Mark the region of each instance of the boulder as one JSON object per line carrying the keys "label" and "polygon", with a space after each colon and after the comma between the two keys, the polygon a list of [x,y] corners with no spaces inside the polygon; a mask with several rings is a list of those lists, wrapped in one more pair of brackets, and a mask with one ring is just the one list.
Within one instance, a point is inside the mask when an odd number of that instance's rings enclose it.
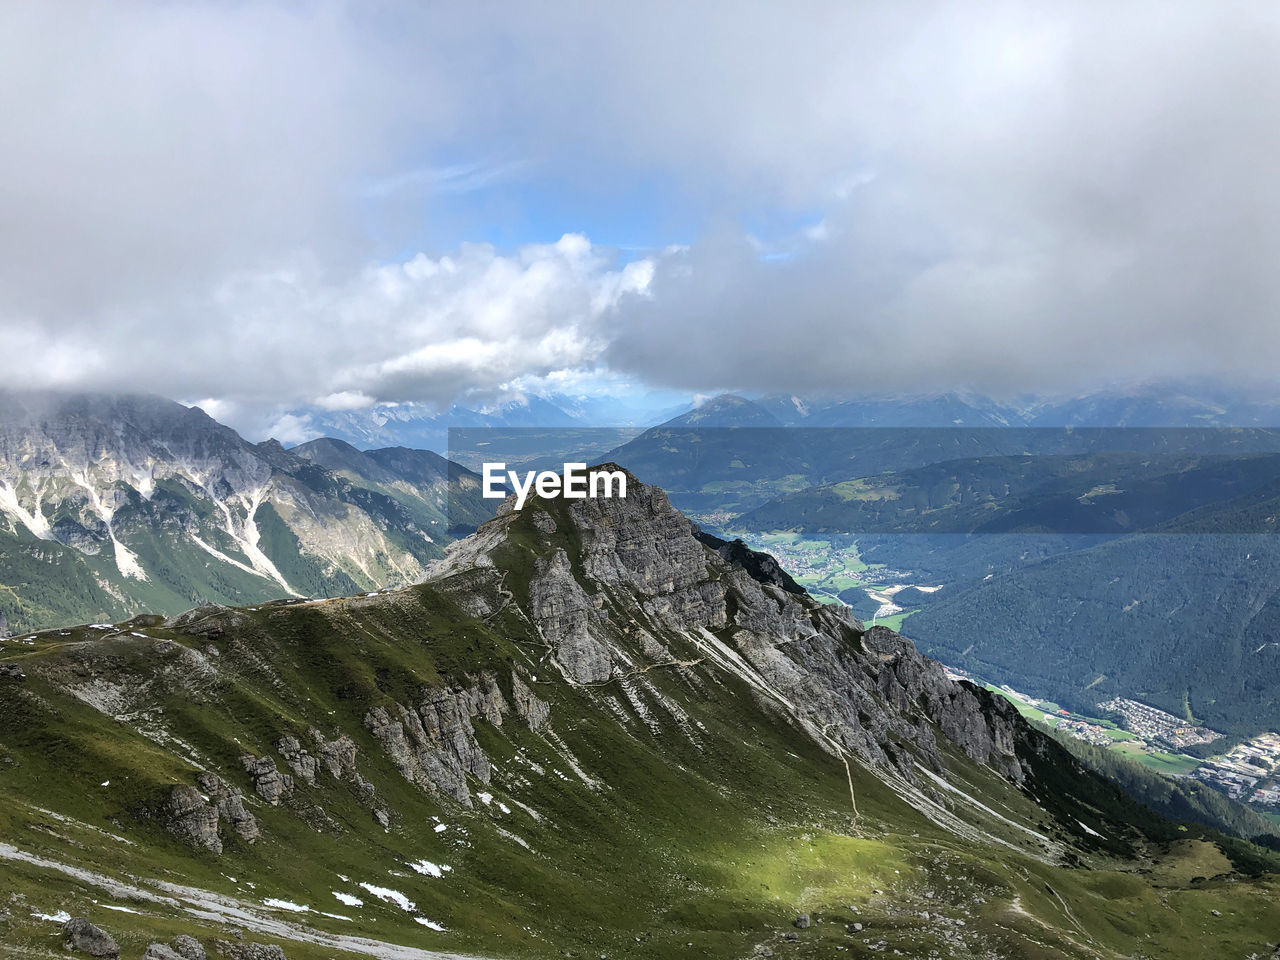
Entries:
{"label": "boulder", "polygon": [[96,958],[119,958],[119,947],[113,937],[83,917],[76,917],[67,921],[63,928],[65,948],[71,951],[83,953]]}
{"label": "boulder", "polygon": [[184,960],[207,960],[207,954],[202,944],[196,939],[188,935],[179,935],[172,942],[173,950]]}

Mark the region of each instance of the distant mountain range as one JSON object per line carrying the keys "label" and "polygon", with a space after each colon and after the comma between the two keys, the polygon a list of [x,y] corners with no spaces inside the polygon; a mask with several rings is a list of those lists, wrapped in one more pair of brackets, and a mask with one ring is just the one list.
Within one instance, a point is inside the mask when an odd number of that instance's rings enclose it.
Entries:
{"label": "distant mountain range", "polygon": [[447,453],[449,428],[649,427],[654,426],[952,427],[1057,426],[1108,427],[1280,426],[1280,401],[1204,385],[1175,383],[1093,392],[1074,397],[1032,397],[998,400],[969,392],[835,397],[783,394],[749,396],[723,394],[697,404],[679,402],[670,392],[589,396],[558,393],[545,395],[525,394],[510,400],[480,407],[457,404],[443,410],[420,403],[381,403],[337,411],[310,405],[289,411],[314,435],[342,439],[360,449],[401,446]]}
{"label": "distant mountain range", "polygon": [[399,449],[360,452],[338,441],[318,441],[289,452],[272,440],[254,445],[198,410],[154,397],[0,393],[0,614],[8,631],[145,612],[174,613],[200,601],[251,602],[285,596],[339,595],[415,582],[449,542],[448,498],[453,495],[454,517],[480,506],[476,476],[432,453]]}
{"label": "distant mountain range", "polygon": [[450,428],[482,428],[501,429],[579,427],[644,427],[684,412],[689,404],[674,403],[667,395],[641,395],[633,397],[594,397],[557,394],[545,397],[527,395],[492,406],[473,408],[456,404],[442,411],[422,403],[382,403],[346,410],[327,410],[316,407],[299,408],[290,412],[314,434],[344,440],[359,449],[398,446],[448,453]]}

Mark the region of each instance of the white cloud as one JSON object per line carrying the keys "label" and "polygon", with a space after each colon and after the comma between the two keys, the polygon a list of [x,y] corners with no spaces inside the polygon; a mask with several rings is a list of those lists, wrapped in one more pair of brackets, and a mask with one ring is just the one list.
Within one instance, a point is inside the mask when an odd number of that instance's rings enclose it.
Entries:
{"label": "white cloud", "polygon": [[266,434],[283,444],[290,445],[302,443],[322,435],[322,431],[314,426],[309,416],[303,415],[285,414],[279,418],[267,428]]}
{"label": "white cloud", "polygon": [[367,408],[375,404],[377,400],[357,390],[345,390],[328,394],[313,400],[313,404],[321,409],[334,412]]}
{"label": "white cloud", "polygon": [[[1074,2],[689,3],[512,5],[500,18],[479,7],[331,1],[193,5],[121,0],[112,4],[0,4],[0,105],[8,133],[0,164],[0,340],[12,370],[31,385],[118,387],[215,398],[239,421],[273,428],[283,408],[320,397],[319,406],[392,401],[448,402],[457,395],[607,368],[623,376],[694,389],[708,385],[792,389],[972,383],[1020,388],[1120,372],[1270,373],[1280,361],[1278,310],[1280,107],[1280,7],[1260,3]],[[696,241],[624,264],[581,234],[505,251],[453,238],[499,235],[521,200],[488,196],[486,187],[538,179],[537,211],[567,193],[580,211],[591,197],[633,219],[645,185],[659,183],[661,200],[707,225]],[[788,224],[784,243],[757,228],[772,215]],[[745,224],[763,240],[759,251],[744,243]]]}
{"label": "white cloud", "polygon": [[307,423],[278,418],[280,409],[306,402],[328,411],[359,409],[379,402],[412,401],[444,406],[461,393],[492,391],[521,378],[555,378],[593,367],[608,343],[609,316],[623,298],[644,294],[653,266],[645,261],[616,266],[612,252],[594,247],[584,236],[567,235],[555,243],[525,246],[505,256],[489,245],[468,244],[453,254],[433,258],[420,253],[400,263],[367,268],[342,281],[332,280],[311,257],[269,271],[236,273],[205,298],[186,298],[187,325],[156,323],[143,340],[107,343],[112,334],[104,330],[104,349],[77,350],[32,328],[20,345],[38,356],[74,358],[74,362],[33,366],[30,386],[74,386],[89,381],[100,387],[136,388],[144,378],[148,388],[183,396],[207,396],[197,404],[216,418],[285,440],[306,439]]}

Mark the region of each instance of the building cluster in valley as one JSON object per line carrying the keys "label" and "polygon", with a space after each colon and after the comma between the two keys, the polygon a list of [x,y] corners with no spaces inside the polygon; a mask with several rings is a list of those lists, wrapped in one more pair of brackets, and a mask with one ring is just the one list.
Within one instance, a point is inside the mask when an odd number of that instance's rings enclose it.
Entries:
{"label": "building cluster in valley", "polygon": [[1206,761],[1194,771],[1196,777],[1235,798],[1264,806],[1280,806],[1280,734],[1270,732],[1259,735],[1237,746],[1223,756]]}
{"label": "building cluster in valley", "polygon": [[1105,727],[1082,719],[1046,714],[1045,719],[1046,723],[1054,728],[1075,738],[1099,747],[1107,747],[1114,741]]}
{"label": "building cluster in valley", "polygon": [[1120,716],[1125,729],[1146,740],[1159,742],[1176,749],[1214,741],[1224,736],[1206,727],[1194,724],[1160,709],[1130,699],[1116,698],[1098,705],[1102,709]]}

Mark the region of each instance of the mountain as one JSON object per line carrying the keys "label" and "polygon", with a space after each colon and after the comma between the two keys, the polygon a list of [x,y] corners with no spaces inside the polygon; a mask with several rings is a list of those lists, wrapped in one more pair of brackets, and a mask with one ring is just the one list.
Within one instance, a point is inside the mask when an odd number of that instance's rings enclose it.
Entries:
{"label": "mountain", "polygon": [[[1108,453],[1142,455],[1238,455],[1280,452],[1280,431],[1269,428],[1167,427],[1085,428],[976,425],[914,426],[823,425],[788,426],[758,403],[729,394],[706,402],[695,410],[646,431],[609,452],[608,458],[629,467],[645,480],[662,486],[681,508],[703,516],[743,514],[776,498],[791,494],[796,504],[833,493],[809,490],[892,472],[915,471],[934,465],[984,458],[1066,457]],[[908,407],[899,419],[912,419],[922,412]],[[809,413],[814,421],[828,420],[821,410]],[[838,500],[843,488],[832,487]],[[928,480],[924,473],[909,480]],[[951,400],[944,408],[954,413]]]}
{"label": "mountain", "polygon": [[360,449],[396,446],[447,452],[449,428],[548,427],[578,425],[575,417],[539,397],[511,402],[486,412],[455,404],[443,411],[418,403],[386,403],[346,410],[330,411],[309,408],[293,411],[294,415],[306,422],[311,430],[324,436],[343,440]]}
{"label": "mountain", "polygon": [[202,601],[252,602],[284,596],[343,594],[417,581],[450,538],[446,510],[452,483],[459,517],[478,510],[475,475],[420,456],[386,451],[361,459],[335,446],[314,445],[305,456],[285,450],[274,440],[254,445],[198,410],[155,397],[0,392],[0,612],[12,632],[87,619],[112,619],[142,610],[176,613]]}
{"label": "mountain", "polygon": [[1280,404],[1267,397],[1214,385],[1193,383],[1156,383],[1099,390],[1072,397],[1027,397],[1004,400],[958,391],[890,396],[775,394],[751,398],[723,394],[692,409],[668,393],[653,392],[595,396],[586,394],[526,395],[480,408],[456,404],[444,410],[414,402],[387,402],[343,410],[303,407],[289,411],[315,434],[342,439],[361,449],[398,445],[447,453],[449,428],[649,427],[656,424],[694,426],[778,426],[814,428],[1063,427],[1280,427]]}
{"label": "mountain", "polygon": [[1034,400],[1020,409],[1021,418],[1030,426],[1125,427],[1213,426],[1248,427],[1280,427],[1280,405],[1270,393],[1233,389],[1214,384],[1187,382],[1157,382],[1142,385],[1105,389],[1078,396]]}
{"label": "mountain", "polygon": [[697,512],[715,510],[737,512],[744,507],[766,501],[779,492],[807,486],[813,470],[801,431],[786,428],[772,415],[749,399],[727,394],[709,400],[698,407],[646,431],[609,452],[607,456],[649,482],[662,486],[683,509]]}
{"label": "mountain", "polygon": [[472,533],[476,524],[492,515],[494,507],[483,500],[477,474],[431,451],[397,447],[360,451],[343,441],[331,438],[320,438],[294,447],[290,453],[315,463],[360,488],[386,495],[401,505],[421,530],[436,530],[443,521],[447,525],[442,537],[437,531],[436,540],[443,542],[457,532]]}
{"label": "mountain", "polygon": [[[1083,710],[1118,695],[1141,700],[1181,716],[1192,716],[1216,729],[1251,734],[1280,725],[1280,574],[1280,548],[1272,532],[1249,534],[1140,534],[1052,557],[994,577],[946,591],[910,619],[909,632],[930,654],[994,680],[1037,691]],[[985,625],[980,638],[962,643],[953,640],[978,623]]]}
{"label": "mountain", "polygon": [[761,406],[743,397],[731,394],[723,394],[706,401],[700,405],[665,422],[663,426],[671,428],[737,428],[741,427],[756,428],[778,428],[785,424]]}
{"label": "mountain", "polygon": [[957,391],[889,396],[769,395],[754,401],[788,426],[897,427],[988,426],[1071,427],[1280,427],[1280,404],[1268,393],[1195,381],[1157,381],[1106,387],[1075,396],[1031,396],[1000,400],[974,393]]}
{"label": "mountain", "polygon": [[215,958],[392,958],[614,956],[681,958],[866,955],[1005,957],[1236,956],[1263,949],[1280,924],[1271,856],[1255,847],[1149,813],[1024,721],[1009,702],[949,676],[892,631],[863,624],[796,591],[766,557],[705,537],[656,489],[631,479],[625,500],[537,500],[503,512],[450,549],[423,584],[376,596],[239,607],[205,606],[177,616],[55,631],[0,645],[0,856],[6,867],[0,941],[22,956],[63,956],[62,944],[115,942],[125,957],[192,957],[197,942]]}
{"label": "mountain", "polygon": [[[985,678],[1043,695],[1088,713],[1113,696],[1132,697],[1229,731],[1253,734],[1280,724],[1280,649],[1272,641],[1280,627],[1280,552],[1274,538],[1280,513],[1280,459],[1275,455],[1105,454],[1065,457],[984,458],[949,462],[809,489],[777,499],[738,518],[734,528],[756,532],[799,530],[806,536],[856,539],[861,560],[901,571],[904,579],[943,585],[933,594],[902,592],[893,602],[914,612],[905,628],[927,653]],[[870,614],[863,589],[851,589],[840,597]]]}
{"label": "mountain", "polygon": [[843,398],[773,395],[762,398],[756,402],[784,425],[810,427],[1000,427],[1026,424],[1024,417],[1015,409],[985,397],[950,392],[946,393],[890,397],[876,396]]}
{"label": "mountain", "polygon": [[[1214,507],[1272,485],[1280,472],[1280,454],[1220,455],[1110,452],[1069,456],[990,457],[945,461],[914,469],[857,478],[782,496],[739,517],[738,525],[756,531],[797,530],[812,534],[918,533],[922,534],[1019,533],[1085,534],[1120,534],[1153,528],[1198,509]],[[1228,528],[1225,514],[1215,513],[1215,532],[1255,532],[1256,522]]]}
{"label": "mountain", "polygon": [[317,407],[298,408],[290,412],[315,433],[347,442],[360,449],[396,446],[450,453],[449,430],[454,428],[507,430],[528,428],[587,427],[642,428],[686,411],[688,404],[672,404],[672,395],[648,393],[622,396],[601,396],[553,394],[548,396],[526,395],[479,409],[457,404],[441,410],[426,404],[410,402],[380,403],[348,410],[327,410]]}

